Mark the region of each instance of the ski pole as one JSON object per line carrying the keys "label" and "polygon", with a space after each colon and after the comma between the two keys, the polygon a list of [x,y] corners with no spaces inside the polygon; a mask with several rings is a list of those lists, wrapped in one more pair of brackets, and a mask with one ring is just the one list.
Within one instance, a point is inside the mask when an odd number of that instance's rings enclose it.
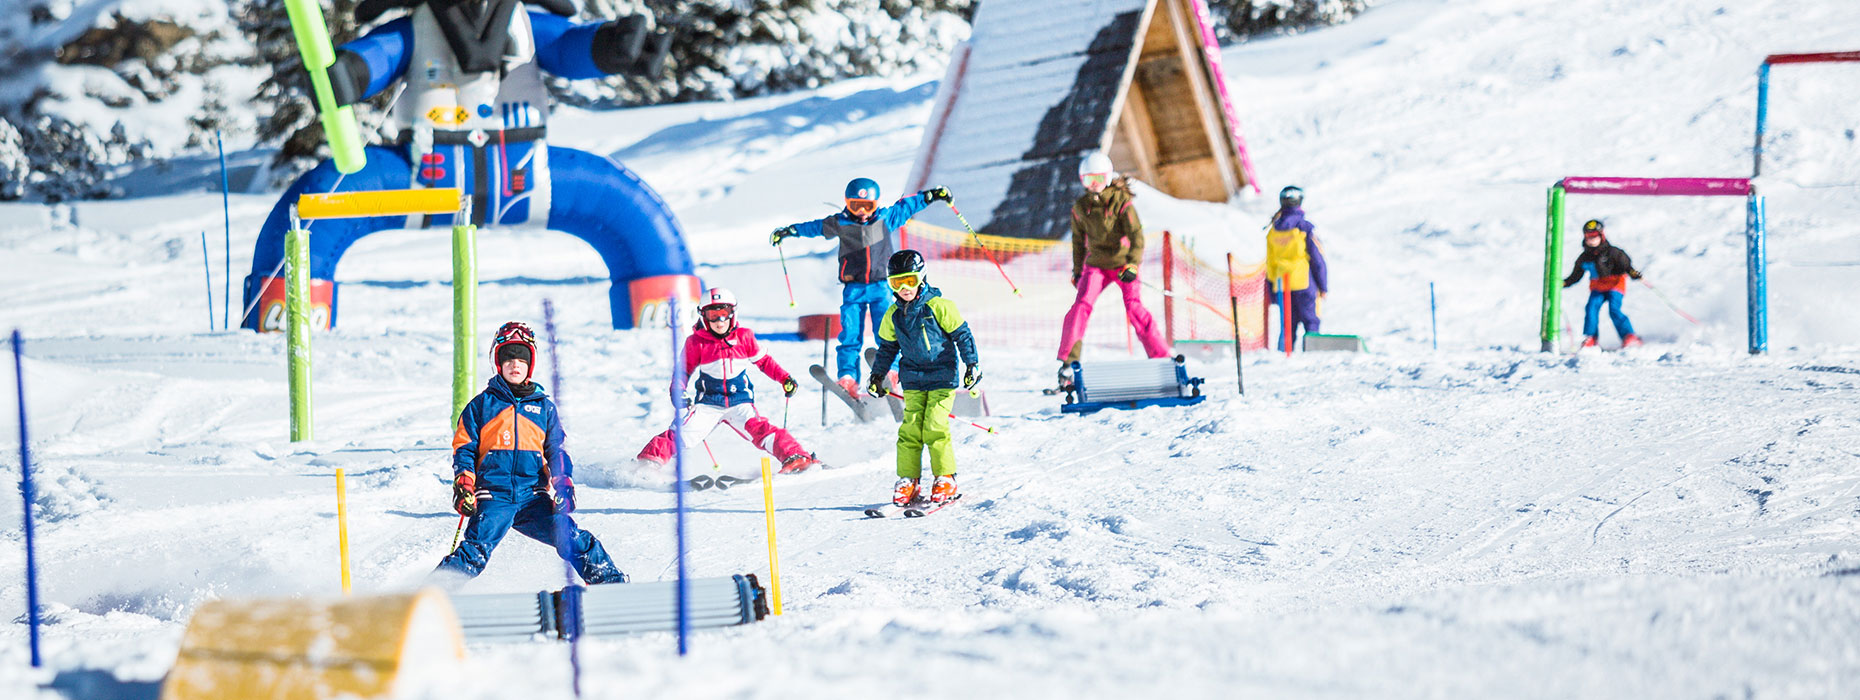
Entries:
{"label": "ski pole", "polygon": [[785,431],[788,426],[789,407],[792,399],[792,395],[788,395],[784,397],[784,405],[782,426]]}
{"label": "ski pole", "polygon": [[711,459],[713,463],[713,469],[720,469],[720,464],[716,459],[708,443],[705,439],[702,443]]}
{"label": "ski pole", "polygon": [[[963,419],[952,412],[947,415],[951,418],[961,422],[965,422],[974,427],[985,431],[991,434],[997,433],[993,428],[987,427],[974,422]],[[903,400],[905,397],[896,392],[889,392],[889,396]]]}
{"label": "ski pole", "polygon": [[790,301],[789,304],[791,308],[796,307],[796,302],[792,289],[792,285],[785,259],[785,252],[779,243],[776,246],[778,250],[785,283]]}
{"label": "ski pole", "polygon": [[1658,296],[1670,309],[1683,318],[1696,326],[1702,326],[1701,322],[1680,308],[1675,304],[1662,292],[1648,282],[1643,279],[1639,281]]}
{"label": "ski pole", "polygon": [[1014,294],[1018,297],[1022,296],[1018,287],[1014,284],[992,252],[982,240],[979,235],[957,208],[952,201],[945,201],[947,205],[972,236],[978,245],[984,252],[1010,286]]}
{"label": "ski pole", "polygon": [[461,512],[459,519],[458,525],[455,531],[455,538],[452,545],[452,551],[456,551],[457,548],[462,535],[462,531],[465,524],[466,516]]}

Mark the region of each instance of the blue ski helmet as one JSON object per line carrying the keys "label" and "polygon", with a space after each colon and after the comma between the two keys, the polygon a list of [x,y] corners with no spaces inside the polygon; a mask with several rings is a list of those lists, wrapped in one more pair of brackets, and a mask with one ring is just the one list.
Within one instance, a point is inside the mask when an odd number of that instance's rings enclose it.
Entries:
{"label": "blue ski helmet", "polygon": [[871,179],[862,177],[851,180],[846,186],[844,197],[848,199],[859,199],[876,201],[880,196],[880,189],[878,183]]}

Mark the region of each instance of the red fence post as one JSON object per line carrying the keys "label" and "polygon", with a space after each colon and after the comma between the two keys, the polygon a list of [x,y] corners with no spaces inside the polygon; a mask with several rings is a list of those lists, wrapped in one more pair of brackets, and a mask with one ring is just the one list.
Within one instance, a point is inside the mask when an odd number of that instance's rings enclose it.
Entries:
{"label": "red fence post", "polygon": [[1165,330],[1168,342],[1172,348],[1177,338],[1175,333],[1174,322],[1173,274],[1174,268],[1173,237],[1171,231],[1165,230],[1162,235],[1164,243],[1162,256],[1163,268],[1163,285],[1164,295],[1163,304],[1165,320]]}

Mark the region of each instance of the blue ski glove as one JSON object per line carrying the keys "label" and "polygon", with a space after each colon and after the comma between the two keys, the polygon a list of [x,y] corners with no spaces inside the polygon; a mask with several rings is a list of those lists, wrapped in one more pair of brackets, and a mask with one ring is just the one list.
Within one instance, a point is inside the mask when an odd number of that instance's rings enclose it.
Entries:
{"label": "blue ski glove", "polygon": [[978,363],[968,365],[964,373],[962,385],[965,390],[972,390],[981,380],[983,375]]}
{"label": "blue ski glove", "polygon": [[775,230],[771,233],[770,240],[771,246],[779,246],[782,240],[788,237],[793,237],[797,235],[797,229],[793,226],[786,226]]}
{"label": "blue ski glove", "polygon": [[923,193],[925,204],[931,204],[940,201],[948,202],[953,201],[953,196],[951,192],[948,188],[939,186],[924,191]]}

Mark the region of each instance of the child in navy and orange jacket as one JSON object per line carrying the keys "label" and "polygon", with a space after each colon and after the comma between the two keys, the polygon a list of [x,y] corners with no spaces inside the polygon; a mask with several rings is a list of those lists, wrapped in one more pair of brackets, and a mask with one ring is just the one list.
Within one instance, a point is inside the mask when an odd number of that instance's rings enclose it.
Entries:
{"label": "child in navy and orange jacket", "polygon": [[535,352],[534,335],[526,325],[511,321],[498,330],[491,354],[496,371],[485,390],[465,405],[460,414],[453,442],[454,473],[453,500],[455,511],[471,518],[459,545],[441,561],[435,572],[469,579],[482,572],[491,553],[510,529],[543,543],[553,545],[588,584],[625,583],[628,577],[618,570],[599,541],[569,518],[575,504],[571,462],[563,447],[565,437],[555,406],[540,385],[530,380]]}
{"label": "child in navy and orange jacket", "polygon": [[932,202],[953,200],[948,188],[936,187],[903,197],[891,205],[880,208],[877,203],[880,193],[878,184],[869,178],[855,178],[845,188],[845,209],[821,220],[803,222],[776,229],[771,236],[771,245],[791,237],[823,237],[839,241],[838,280],[843,284],[840,314],[842,326],[836,353],[836,381],[849,396],[858,397],[860,393],[858,385],[860,352],[863,341],[863,326],[868,318],[876,341],[879,324],[892,303],[890,291],[886,286],[887,267],[894,248],[892,235]]}
{"label": "child in navy and orange jacket", "polygon": [[1642,274],[1634,268],[1627,253],[1609,243],[1605,235],[1602,222],[1592,219],[1584,223],[1584,250],[1577,259],[1571,273],[1563,282],[1563,288],[1571,287],[1581,280],[1585,273],[1590,276],[1590,295],[1585,310],[1582,348],[1596,347],[1599,330],[1599,310],[1605,302],[1608,306],[1611,319],[1622,340],[1622,347],[1633,347],[1643,344],[1622,308],[1628,278],[1641,279]]}
{"label": "child in navy and orange jacket", "polygon": [[[760,415],[754,403],[754,390],[747,372],[751,365],[781,384],[785,396],[790,397],[798,387],[793,377],[762,351],[752,330],[736,324],[736,297],[726,289],[714,288],[705,293],[699,319],[684,345],[684,368],[687,381],[695,380],[695,401],[685,399],[685,386],[672,386],[673,400],[688,405],[681,432],[687,449],[696,448],[721,424],[726,424],[757,447],[781,460],[780,473],[801,472],[817,462],[789,433]],[[638,455],[640,461],[662,465],[674,458],[677,449],[673,431],[669,429],[651,439]]]}

